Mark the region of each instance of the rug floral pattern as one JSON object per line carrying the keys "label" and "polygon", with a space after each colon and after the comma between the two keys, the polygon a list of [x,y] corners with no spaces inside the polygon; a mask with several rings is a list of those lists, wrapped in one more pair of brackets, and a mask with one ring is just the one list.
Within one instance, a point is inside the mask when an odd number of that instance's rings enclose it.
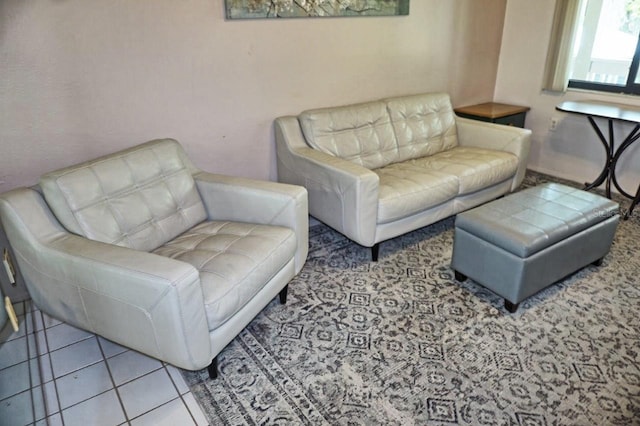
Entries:
{"label": "rug floral pattern", "polygon": [[[454,221],[450,218],[381,244],[379,262],[370,262],[370,252],[320,223],[310,227],[310,254],[303,270],[291,283],[286,306],[275,300],[219,355],[220,378],[209,381],[206,371],[183,373],[212,425],[582,425],[640,425],[640,226],[638,215],[619,225],[612,249],[601,267],[589,266],[521,303],[515,315],[504,310],[502,299],[470,280],[462,284],[455,281],[450,265]],[[529,173],[524,187],[550,180],[546,176]]]}

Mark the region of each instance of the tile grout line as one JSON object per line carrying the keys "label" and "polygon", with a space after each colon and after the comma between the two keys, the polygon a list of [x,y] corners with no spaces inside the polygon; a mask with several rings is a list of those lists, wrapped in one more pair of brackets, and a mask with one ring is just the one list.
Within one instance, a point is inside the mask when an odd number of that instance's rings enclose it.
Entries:
{"label": "tile grout line", "polygon": [[126,410],[121,396],[116,385],[110,366],[107,360],[109,360],[105,354],[102,344],[101,339],[96,335],[97,342],[106,368],[108,373],[119,403],[125,418],[125,422],[120,424],[130,424],[130,420],[128,414]]}
{"label": "tile grout line", "polygon": [[[47,418],[47,409],[43,377],[44,379],[44,368],[41,364],[40,359],[40,349],[37,336],[38,327],[37,316],[39,313],[42,320],[41,311],[33,309],[31,305],[30,313],[32,323],[33,333],[32,332],[35,348],[34,359],[37,365],[39,377],[40,388],[40,392],[42,399],[43,419]],[[34,381],[32,376],[31,361],[31,349],[28,337],[29,333],[27,329],[28,325],[28,321],[26,321],[27,311],[26,305],[28,302],[24,300],[25,320],[25,331],[27,348],[28,366],[30,385],[30,391],[34,392]],[[32,408],[31,406],[34,423],[42,419],[38,419],[36,411],[36,406],[32,392],[31,396]],[[43,330],[44,333],[44,322],[42,322]],[[28,303],[32,305],[31,301]]]}
{"label": "tile grout line", "polygon": [[[153,411],[158,408],[178,399],[182,399],[179,390],[174,385],[174,389],[178,395],[178,396],[167,401],[159,405],[155,406],[148,410],[130,419],[129,418],[125,410],[125,414],[128,422],[139,418]],[[162,366],[139,376],[135,378],[122,383],[119,387],[132,383],[137,380],[155,373],[159,371],[164,370],[169,377],[173,384],[171,376],[165,368]],[[118,395],[119,400],[120,396],[118,391],[118,387],[115,387],[116,392]],[[188,408],[185,403],[185,405],[191,416],[191,414]],[[124,411],[124,405],[123,408]]]}
{"label": "tile grout line", "polygon": [[[64,426],[65,424],[64,418],[62,413],[61,404],[59,397],[56,380],[54,372],[53,363],[51,358],[51,354],[49,349],[48,338],[44,321],[43,317],[42,330],[44,341],[45,348],[46,352],[42,355],[47,357],[51,370],[51,375],[53,384],[53,388],[55,392],[55,398],[57,402],[58,406],[58,410],[54,413],[50,413],[47,406],[48,402],[48,398],[44,398],[45,413],[46,415],[45,419],[47,419],[55,414],[59,413],[62,424]],[[37,343],[38,339],[37,333],[34,333],[34,337]],[[43,397],[44,395],[44,383],[42,384],[43,390]]]}
{"label": "tile grout line", "polygon": [[[41,355],[44,357],[48,357],[51,371],[51,375],[57,402],[59,410],[54,413],[49,413],[46,407],[47,399],[44,398],[45,412],[45,420],[59,413],[63,426],[65,425],[62,406],[59,395],[57,380],[86,368],[87,368],[95,365],[102,361],[97,361],[85,366],[71,371],[57,377],[54,371],[53,363],[51,357],[51,352],[49,349],[47,330],[48,330],[67,323],[61,322],[47,327],[42,317],[42,332],[45,339],[46,351]],[[83,341],[88,340],[93,337],[98,337],[94,334],[69,344],[56,348],[53,352],[66,348]],[[44,381],[42,384],[43,396],[44,397]],[[34,334],[37,346],[37,333]],[[90,398],[87,399],[80,402],[88,401]],[[42,316],[44,314],[38,310]],[[73,406],[78,404],[78,403],[71,405]],[[48,425],[49,420],[46,420]],[[72,406],[64,408],[66,409]]]}
{"label": "tile grout line", "polygon": [[[175,382],[173,377],[166,366],[166,363],[163,362],[162,365],[163,368],[168,375],[170,380],[172,383],[178,394],[178,397],[187,410],[193,421],[196,426],[199,426],[197,421],[189,406],[186,402],[183,397],[183,395]],[[187,387],[189,390],[187,393],[190,393],[190,389]],[[177,370],[175,371],[179,374]]]}
{"label": "tile grout line", "polygon": [[[144,412],[140,414],[133,418],[131,420],[135,420],[139,419],[144,416],[159,408],[167,405],[177,400],[181,400],[184,404],[184,402],[181,397],[180,395],[167,401]],[[196,421],[194,419],[194,424],[198,426]],[[187,411],[189,411],[187,406]]]}
{"label": "tile grout line", "polygon": [[[56,348],[51,352],[55,352],[69,347],[73,345],[90,339],[93,337],[97,337],[96,333],[86,332],[91,334],[85,337],[80,339]],[[43,327],[43,332],[46,330],[50,330],[55,328],[59,326],[63,326],[65,325],[70,327],[74,327],[69,324],[65,323],[58,323],[60,324],[56,324],[49,327],[44,327],[44,324]],[[78,330],[86,331],[75,327]]]}
{"label": "tile grout line", "polygon": [[[104,394],[111,390],[115,391],[126,421],[120,424],[130,424],[131,420],[138,418],[170,402],[180,399],[189,413],[195,424],[198,425],[189,407],[184,400],[171,375],[165,366],[163,365],[146,373],[132,379],[126,381],[117,386],[110,367],[108,360],[116,357],[126,352],[123,352],[107,357],[99,338],[98,343],[102,359],[94,363],[72,371],[55,378],[54,381],[62,378],[86,368],[96,365],[101,362],[104,362],[108,372],[110,380],[112,384],[112,388],[86,399],[77,402],[69,406],[64,408],[65,410]],[[122,398],[118,390],[119,387],[134,382],[134,381],[162,370],[167,374],[178,396],[150,409],[140,414],[133,418],[130,418],[126,411]],[[60,404],[60,412],[62,412],[62,405]],[[68,346],[79,342],[75,342]],[[95,335],[96,339],[99,336]],[[88,339],[82,339],[82,341]]]}

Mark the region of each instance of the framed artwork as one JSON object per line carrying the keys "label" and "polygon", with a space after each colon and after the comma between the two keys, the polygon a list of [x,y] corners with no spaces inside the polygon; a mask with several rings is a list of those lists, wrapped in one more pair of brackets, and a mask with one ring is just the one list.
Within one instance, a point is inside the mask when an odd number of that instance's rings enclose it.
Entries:
{"label": "framed artwork", "polygon": [[409,0],[225,0],[226,14],[227,19],[285,18],[316,17],[343,17],[366,16],[392,16],[409,14]]}

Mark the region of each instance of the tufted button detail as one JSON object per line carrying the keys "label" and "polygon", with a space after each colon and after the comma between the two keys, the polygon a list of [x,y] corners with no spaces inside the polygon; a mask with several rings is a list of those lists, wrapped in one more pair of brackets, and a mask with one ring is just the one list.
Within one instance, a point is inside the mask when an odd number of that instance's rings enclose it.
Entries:
{"label": "tufted button detail", "polygon": [[244,306],[262,287],[264,283],[269,282],[275,272],[281,270],[294,255],[297,245],[294,231],[283,227],[219,221],[207,221],[202,223],[155,250],[155,254],[180,260],[193,265],[199,272],[205,300],[205,308],[210,330],[217,328]]}
{"label": "tufted button detail", "polygon": [[171,140],[161,140],[44,175],[40,181],[43,192],[48,201],[55,200],[49,204],[56,216],[68,230],[94,240],[146,251],[152,250],[206,219],[205,210],[190,172],[180,159],[180,145]]}

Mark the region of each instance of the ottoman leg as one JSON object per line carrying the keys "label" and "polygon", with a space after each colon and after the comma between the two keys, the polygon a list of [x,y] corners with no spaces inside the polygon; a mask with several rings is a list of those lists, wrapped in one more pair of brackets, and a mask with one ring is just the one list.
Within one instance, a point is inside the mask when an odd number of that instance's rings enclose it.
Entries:
{"label": "ottoman leg", "polygon": [[592,262],[592,265],[599,267],[600,266],[603,264],[604,257],[602,257],[596,260],[597,261]]}
{"label": "ottoman leg", "polygon": [[208,367],[207,367],[210,380],[211,379],[215,379],[218,377],[217,358],[218,357],[214,357],[212,361]]}
{"label": "ottoman leg", "polygon": [[519,303],[515,303],[515,304],[505,299],[504,303],[505,309],[511,313],[514,313],[517,309],[519,305]]}
{"label": "ottoman leg", "polygon": [[456,280],[460,282],[465,282],[468,277],[465,275],[459,272],[454,270],[454,275]]}

